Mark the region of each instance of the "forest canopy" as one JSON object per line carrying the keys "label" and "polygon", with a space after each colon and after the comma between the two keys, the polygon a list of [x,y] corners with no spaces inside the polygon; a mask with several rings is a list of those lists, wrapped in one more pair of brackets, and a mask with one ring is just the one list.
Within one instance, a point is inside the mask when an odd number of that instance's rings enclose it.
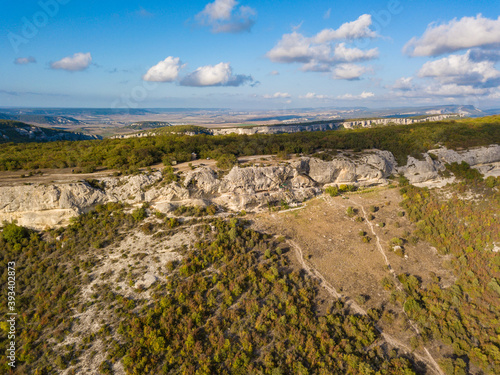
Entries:
{"label": "forest canopy", "polygon": [[408,156],[420,157],[422,153],[440,146],[455,149],[487,145],[500,142],[500,121],[498,116],[466,121],[430,122],[425,124],[401,125],[362,129],[284,134],[228,135],[223,136],[171,134],[164,134],[148,137],[138,138],[77,141],[63,141],[43,143],[3,144],[0,149],[0,170],[7,170],[78,167],[90,172],[98,168],[127,170],[150,166],[157,163],[174,160],[178,162],[190,161],[193,152],[202,158],[217,158],[221,155],[247,156],[263,154],[293,153],[312,154],[320,150],[333,149],[360,151],[366,149],[376,149],[387,150],[393,153],[399,163],[405,163]]}

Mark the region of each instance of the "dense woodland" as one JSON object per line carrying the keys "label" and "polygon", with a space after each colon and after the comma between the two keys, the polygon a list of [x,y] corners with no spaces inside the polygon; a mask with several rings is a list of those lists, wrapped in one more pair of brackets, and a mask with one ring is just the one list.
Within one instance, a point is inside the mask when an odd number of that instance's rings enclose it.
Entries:
{"label": "dense woodland", "polygon": [[402,303],[406,312],[420,325],[425,341],[436,339],[452,347],[455,355],[441,363],[442,368],[449,374],[466,374],[469,368],[479,368],[486,374],[500,374],[500,253],[492,251],[495,243],[500,246],[500,178],[489,177],[484,180],[476,170],[470,168],[466,163],[459,164],[455,163],[449,167],[462,181],[440,192],[405,185],[401,190],[404,200],[402,204],[411,219],[416,222],[418,229],[415,233],[418,237],[431,243],[440,253],[452,256],[451,266],[457,279],[453,285],[443,288],[438,277],[434,277],[433,284],[423,287],[418,279],[411,275],[398,276],[405,287],[405,293],[393,291],[393,297]]}
{"label": "dense woodland", "polygon": [[[0,263],[2,267],[2,284],[7,280],[6,263],[16,259],[19,297],[17,301],[18,311],[22,312],[17,325],[18,363],[15,374],[50,374],[78,364],[79,356],[97,339],[102,339],[108,353],[107,360],[96,364],[102,374],[112,373],[112,363],[121,360],[128,374],[248,374],[330,374],[339,372],[357,374],[415,374],[409,360],[395,350],[385,353],[379,345],[372,345],[380,337],[370,316],[352,316],[341,301],[320,306],[317,283],[290,267],[287,247],[282,241],[250,230],[239,219],[206,221],[200,241],[181,260],[167,265],[171,272],[166,281],[155,284],[153,298],[149,300],[135,300],[122,296],[104,281],[89,303],[81,304],[78,293],[90,280],[88,275],[96,261],[92,255],[93,249],[104,248],[121,237],[128,230],[141,225],[145,217],[143,209],[125,215],[123,205],[108,204],[78,218],[67,228],[38,233],[10,224],[5,227],[0,239]],[[115,324],[103,324],[98,333],[86,333],[79,342],[56,348],[72,330],[75,313],[84,311],[94,304],[109,310]],[[155,233],[162,227],[174,231],[181,227],[166,219],[148,232]],[[0,365],[3,373],[8,373],[5,356],[1,356]],[[5,327],[1,328],[0,345],[6,345]],[[6,306],[2,303],[0,313],[6,314]]]}
{"label": "dense woodland", "polygon": [[408,155],[420,157],[421,153],[441,145],[451,148],[464,148],[500,142],[500,117],[496,117],[459,122],[451,121],[408,125],[386,126],[377,128],[266,135],[237,135],[215,136],[203,134],[193,136],[167,133],[144,138],[110,139],[91,141],[37,143],[4,144],[0,148],[0,170],[6,170],[73,167],[86,172],[91,172],[100,167],[132,172],[138,168],[161,162],[168,163],[172,161],[183,162],[191,160],[191,153],[195,152],[200,158],[217,158],[223,155],[245,156],[264,154],[283,154],[296,153],[311,154],[322,149],[351,149],[357,151],[374,148],[391,151],[399,163],[405,163]]}

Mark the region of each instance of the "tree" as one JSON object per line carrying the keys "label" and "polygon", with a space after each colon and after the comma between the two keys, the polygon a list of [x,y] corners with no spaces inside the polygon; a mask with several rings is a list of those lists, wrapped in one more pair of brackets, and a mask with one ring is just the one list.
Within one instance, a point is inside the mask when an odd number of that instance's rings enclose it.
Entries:
{"label": "tree", "polygon": [[236,156],[232,154],[223,154],[217,158],[217,168],[224,170],[228,170],[238,163]]}
{"label": "tree", "polygon": [[3,230],[2,234],[2,238],[7,242],[8,242],[12,245],[14,245],[20,243],[24,239],[28,237],[29,233],[29,231],[25,228],[17,225],[13,222],[6,225]]}

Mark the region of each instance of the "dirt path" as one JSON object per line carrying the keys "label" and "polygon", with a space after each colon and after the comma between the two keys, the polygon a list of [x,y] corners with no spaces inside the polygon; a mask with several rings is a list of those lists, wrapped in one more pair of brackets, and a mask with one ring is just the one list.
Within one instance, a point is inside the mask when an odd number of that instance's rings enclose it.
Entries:
{"label": "dirt path", "polygon": [[[395,280],[395,284],[398,290],[403,291],[403,287],[389,261],[381,244],[380,239],[376,232],[372,223],[368,218],[366,211],[363,205],[353,197],[350,197],[350,201],[355,205],[360,208],[363,213],[363,216],[370,229],[371,233],[375,236],[376,240],[377,248],[382,255],[387,266],[389,271],[392,275]],[[437,363],[430,353],[428,349],[423,345],[423,349],[426,353],[429,360],[424,362],[431,364],[437,374],[441,375],[445,375],[442,371]],[[402,311],[405,315],[409,324],[413,329],[417,335],[420,335],[420,332],[415,322],[411,320],[406,312],[403,308]]]}
{"label": "dirt path", "polygon": [[[321,286],[333,297],[337,299],[346,299],[346,297],[337,292],[336,288],[332,286],[318,270],[304,259],[302,250],[299,245],[292,240],[286,241],[291,245],[295,252],[296,257],[304,270],[312,277],[320,280]],[[382,331],[380,327],[373,325],[381,335],[383,340],[390,345],[399,349],[406,353],[413,355],[418,360],[424,363],[438,375],[445,375],[441,370],[439,366],[430,353],[427,348],[423,347],[423,348],[427,355],[427,359],[416,353],[407,346],[390,335]],[[361,315],[367,315],[367,312],[353,300],[349,299],[346,303],[352,310]],[[411,320],[407,317],[408,320],[414,329],[417,330],[417,334],[419,334],[418,329]],[[372,233],[376,236],[372,226]],[[383,253],[383,250],[378,240],[378,242]]]}

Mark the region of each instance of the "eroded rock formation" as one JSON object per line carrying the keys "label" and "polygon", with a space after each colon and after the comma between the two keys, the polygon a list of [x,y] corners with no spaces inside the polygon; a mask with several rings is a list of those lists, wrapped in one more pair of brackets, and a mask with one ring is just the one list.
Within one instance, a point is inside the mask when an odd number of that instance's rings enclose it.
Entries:
{"label": "eroded rock formation", "polygon": [[267,166],[234,167],[229,173],[223,175],[207,167],[201,167],[183,174],[181,181],[164,184],[160,171],[132,176],[99,178],[101,187],[95,187],[84,181],[48,184],[21,184],[0,187],[0,220],[17,220],[20,225],[36,228],[42,228],[67,224],[70,218],[91,209],[96,205],[111,202],[123,202],[138,205],[146,202],[159,211],[168,213],[180,205],[195,205],[214,204],[234,211],[247,210],[258,210],[283,201],[292,204],[309,199],[322,192],[326,185],[354,184],[361,187],[387,184],[391,175],[403,174],[415,185],[433,181],[445,181],[440,172],[445,170],[445,163],[460,162],[464,161],[487,175],[500,175],[500,144],[463,151],[455,151],[442,148],[425,153],[421,161],[409,156],[407,165],[398,167],[393,155],[389,151],[370,150],[360,153],[341,152],[330,161],[324,161],[316,158],[304,157],[275,165]]}

